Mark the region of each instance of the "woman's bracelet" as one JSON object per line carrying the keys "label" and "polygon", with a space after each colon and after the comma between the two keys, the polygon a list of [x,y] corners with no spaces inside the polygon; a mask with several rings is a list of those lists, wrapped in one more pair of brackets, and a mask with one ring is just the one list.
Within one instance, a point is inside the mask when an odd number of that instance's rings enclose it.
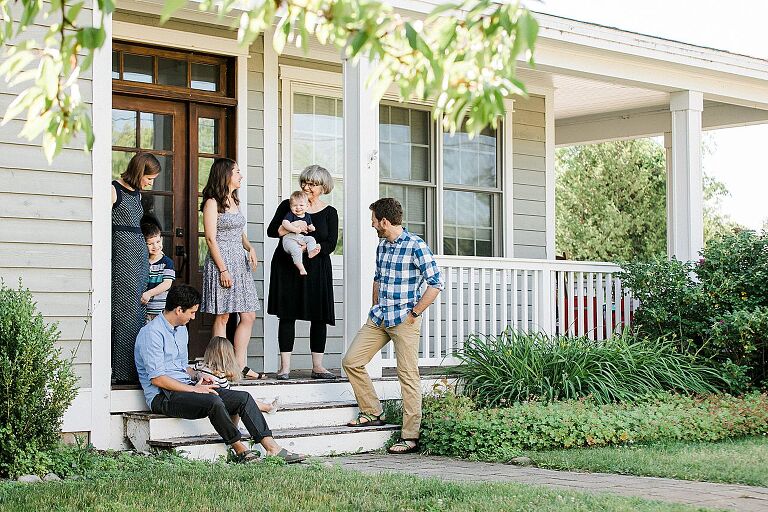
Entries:
{"label": "woman's bracelet", "polygon": [[224,270],[220,270],[220,274],[222,274],[229,271],[227,270],[229,269],[222,269]]}

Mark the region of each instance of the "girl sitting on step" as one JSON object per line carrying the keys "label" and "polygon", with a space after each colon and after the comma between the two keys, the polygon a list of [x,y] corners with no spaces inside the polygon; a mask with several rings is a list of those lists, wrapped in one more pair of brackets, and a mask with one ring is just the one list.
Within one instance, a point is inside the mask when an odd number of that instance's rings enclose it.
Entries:
{"label": "girl sitting on step", "polygon": [[[233,345],[227,338],[219,336],[213,336],[207,347],[202,360],[195,365],[195,370],[204,376],[213,381],[219,388],[226,389],[230,387],[230,381],[235,380],[240,373],[240,368],[235,355]],[[276,413],[279,407],[278,397],[275,397],[272,401],[268,403],[256,399],[256,403],[260,411],[270,414]]]}

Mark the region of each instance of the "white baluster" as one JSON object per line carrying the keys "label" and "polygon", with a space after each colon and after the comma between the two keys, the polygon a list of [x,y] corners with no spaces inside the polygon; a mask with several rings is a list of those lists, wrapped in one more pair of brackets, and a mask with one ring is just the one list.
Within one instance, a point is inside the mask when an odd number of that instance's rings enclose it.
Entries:
{"label": "white baluster", "polygon": [[605,337],[604,332],[605,290],[603,284],[603,273],[596,273],[597,283],[597,325],[596,340],[603,340]]}
{"label": "white baluster", "polygon": [[587,335],[592,340],[596,340],[595,331],[595,316],[595,306],[594,273],[590,272],[587,275],[587,297],[586,301],[587,323]]}

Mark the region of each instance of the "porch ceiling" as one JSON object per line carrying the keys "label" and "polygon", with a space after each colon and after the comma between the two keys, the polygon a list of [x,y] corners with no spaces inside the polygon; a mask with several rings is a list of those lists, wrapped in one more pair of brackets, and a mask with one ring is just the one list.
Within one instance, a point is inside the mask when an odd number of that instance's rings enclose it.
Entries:
{"label": "porch ceiling", "polygon": [[579,77],[560,74],[553,74],[551,79],[554,90],[555,119],[558,120],[589,115],[640,109],[658,106],[667,106],[669,102],[669,93],[663,91],[653,90]]}

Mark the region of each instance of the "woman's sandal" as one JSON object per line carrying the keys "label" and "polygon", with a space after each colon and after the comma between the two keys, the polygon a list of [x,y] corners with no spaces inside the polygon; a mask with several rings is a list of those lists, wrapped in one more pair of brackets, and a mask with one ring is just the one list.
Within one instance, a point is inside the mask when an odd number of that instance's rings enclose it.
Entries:
{"label": "woman's sandal", "polygon": [[260,458],[259,453],[251,450],[247,450],[235,455],[235,462],[239,464],[246,464],[250,463],[259,462]]}
{"label": "woman's sandal", "polygon": [[[242,376],[243,380],[262,380],[267,378],[267,373],[254,372],[247,366],[245,366],[242,371]],[[251,375],[251,372],[256,375]]]}
{"label": "woman's sandal", "polygon": [[[402,439],[395,443],[387,449],[388,453],[393,454],[405,454],[417,452],[419,451],[418,439]],[[414,444],[412,447],[408,442],[413,442]]]}
{"label": "woman's sandal", "polygon": [[352,427],[380,426],[386,425],[385,419],[385,415],[383,412],[379,415],[376,415],[360,412],[357,418],[347,423],[347,426]]}

